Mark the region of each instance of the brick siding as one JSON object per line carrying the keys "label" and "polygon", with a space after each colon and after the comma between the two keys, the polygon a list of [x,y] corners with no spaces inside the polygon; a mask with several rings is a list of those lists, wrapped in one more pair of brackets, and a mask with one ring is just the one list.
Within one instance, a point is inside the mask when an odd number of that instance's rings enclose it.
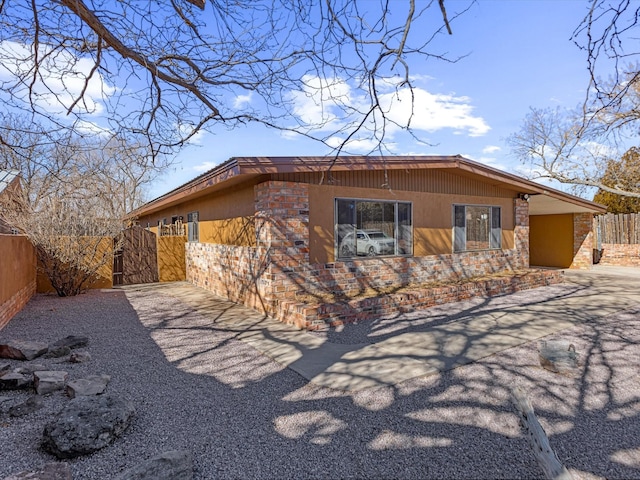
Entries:
{"label": "brick siding", "polygon": [[593,226],[593,214],[589,213],[574,214],[573,220],[574,230],[573,241],[574,239],[573,256],[573,260],[570,269],[588,269],[592,267],[593,263],[593,249],[594,245]]}
{"label": "brick siding", "polygon": [[629,266],[640,267],[640,245],[636,244],[605,244],[601,244],[602,254],[599,263],[600,265],[617,266]]}
{"label": "brick siding", "polygon": [[36,282],[35,279],[18,291],[0,306],[0,330],[9,323],[9,322],[28,302],[36,292]]}
{"label": "brick siding", "polygon": [[[247,247],[193,243],[187,244],[187,280],[220,295],[257,309],[286,323],[293,323],[304,328],[318,328],[330,323],[353,320],[394,311],[405,311],[410,306],[421,308],[478,295],[500,294],[555,282],[558,275],[531,275],[520,280],[496,279],[420,292],[424,299],[417,303],[415,294],[387,294],[390,289],[436,282],[458,282],[465,279],[521,270],[529,267],[528,237],[529,231],[528,202],[514,199],[515,219],[515,248],[418,257],[386,257],[359,259],[322,264],[309,264],[309,207],[308,184],[271,181],[255,186],[257,247]],[[328,304],[321,306],[300,303],[299,298],[325,298],[332,295],[337,298],[372,291],[386,292],[383,296],[351,303],[346,309]]]}

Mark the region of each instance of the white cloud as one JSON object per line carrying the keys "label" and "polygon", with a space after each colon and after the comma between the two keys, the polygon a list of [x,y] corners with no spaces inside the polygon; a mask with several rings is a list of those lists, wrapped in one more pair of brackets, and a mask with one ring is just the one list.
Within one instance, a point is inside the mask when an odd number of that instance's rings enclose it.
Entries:
{"label": "white cloud", "polygon": [[194,171],[200,172],[204,172],[210,170],[216,166],[218,165],[218,163],[206,161],[201,164],[192,167]]}
{"label": "white cloud", "polygon": [[[409,125],[414,131],[432,133],[444,130],[452,130],[453,134],[477,137],[484,135],[491,129],[483,118],[473,114],[473,109],[470,98],[451,94],[432,94],[423,88],[415,87],[412,91],[407,87],[396,88],[398,79],[389,78],[381,81],[378,99],[382,110],[390,121],[385,127],[385,138],[390,139],[405,126]],[[337,131],[355,126],[361,115],[369,110],[368,99],[350,87],[348,83],[339,78],[325,79],[309,75],[304,78],[304,87],[302,91],[292,92],[289,97],[293,104],[293,112],[301,123],[318,131]],[[381,125],[379,115],[371,119],[363,128],[363,134],[367,129],[370,133]]]}
{"label": "white cloud", "polygon": [[487,145],[489,146],[484,147],[482,151],[482,153],[487,154],[492,154],[501,151],[501,147],[492,145]]}
{"label": "white cloud", "polygon": [[390,118],[401,125],[409,124],[415,130],[421,130],[431,133],[445,129],[451,129],[458,134],[466,134],[473,137],[484,136],[490,129],[483,118],[473,115],[469,97],[440,94],[433,94],[421,88],[413,88],[413,105],[412,101],[411,92],[407,87],[402,90],[382,96],[381,101]]}
{"label": "white cloud", "polygon": [[[116,88],[108,85],[97,71],[92,74],[91,78],[87,81],[94,65],[93,59],[85,58],[76,58],[63,51],[51,51],[47,45],[41,45],[38,54],[41,61],[35,82],[31,88],[32,98],[39,107],[50,113],[64,115],[82,94],[82,99],[73,107],[78,113],[100,114],[104,112],[103,102],[105,98],[116,93]],[[33,76],[34,65],[31,47],[15,42],[5,41],[0,43],[0,80],[21,85],[13,91],[27,100]]]}
{"label": "white cloud", "polygon": [[234,108],[238,109],[246,105],[250,104],[252,100],[253,92],[251,92],[246,95],[239,95],[235,97],[234,102]]}
{"label": "white cloud", "polygon": [[[205,130],[199,129],[196,133],[192,135],[186,143],[190,145],[201,145],[205,134]],[[194,125],[186,123],[181,124],[175,124],[174,127],[178,130],[180,134],[183,138],[187,136],[192,132],[195,127]]]}
{"label": "white cloud", "polygon": [[103,135],[110,135],[113,133],[110,129],[102,127],[96,123],[87,121],[79,121],[75,123],[75,130],[81,133]]}

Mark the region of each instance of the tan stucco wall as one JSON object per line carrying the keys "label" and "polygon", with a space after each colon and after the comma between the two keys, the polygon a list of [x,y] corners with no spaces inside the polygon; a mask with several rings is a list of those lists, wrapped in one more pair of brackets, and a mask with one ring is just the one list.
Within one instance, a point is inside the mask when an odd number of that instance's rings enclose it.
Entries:
{"label": "tan stucco wall", "polygon": [[166,236],[157,238],[157,250],[158,260],[159,282],[183,281],[186,280],[185,250],[186,236]]}
{"label": "tan stucco wall", "polygon": [[567,268],[571,266],[573,259],[573,251],[574,247],[573,242],[574,229],[573,224],[573,214],[558,214],[554,215],[538,215],[530,216],[530,264],[533,266],[542,266],[563,268]]}
{"label": "tan stucco wall", "polygon": [[[113,239],[104,237],[100,241],[99,248],[102,253],[100,254],[108,254],[111,260],[106,260],[104,264],[99,267],[96,272],[96,276],[91,282],[87,284],[87,288],[94,289],[108,289],[113,288]],[[37,276],[37,293],[52,293],[56,290],[52,287],[48,278],[39,269]]]}
{"label": "tan stucco wall", "polygon": [[14,295],[34,281],[36,274],[36,263],[35,250],[31,243],[26,237],[14,235],[0,235],[0,254],[2,259],[0,269],[0,305],[6,302]]}
{"label": "tan stucco wall", "polygon": [[512,198],[503,198],[412,192],[333,186],[309,185],[310,263],[326,263],[335,261],[334,242],[334,198],[357,198],[413,202],[414,256],[418,257],[441,254],[449,254],[453,251],[452,228],[453,204],[482,205],[500,206],[502,210],[502,249],[514,249],[514,207]]}

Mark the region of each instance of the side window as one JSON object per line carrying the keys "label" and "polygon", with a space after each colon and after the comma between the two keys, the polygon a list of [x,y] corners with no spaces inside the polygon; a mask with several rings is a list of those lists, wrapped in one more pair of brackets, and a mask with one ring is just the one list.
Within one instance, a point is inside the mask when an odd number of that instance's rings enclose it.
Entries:
{"label": "side window", "polygon": [[458,205],[454,205],[453,212],[453,222],[454,252],[486,250],[491,249],[497,249],[501,248],[501,208],[496,206]]}
{"label": "side window", "polygon": [[199,234],[198,215],[198,211],[192,212],[187,214],[187,220],[188,224],[187,233],[189,242],[199,242]]}

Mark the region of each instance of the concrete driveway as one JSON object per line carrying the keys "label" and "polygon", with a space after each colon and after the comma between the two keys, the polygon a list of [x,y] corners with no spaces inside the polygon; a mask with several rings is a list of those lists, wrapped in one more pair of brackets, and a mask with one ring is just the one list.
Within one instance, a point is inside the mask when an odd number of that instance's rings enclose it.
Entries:
{"label": "concrete driveway", "polygon": [[518,345],[538,339],[570,327],[640,305],[640,268],[596,267],[589,271],[566,271],[566,283],[489,299],[482,298],[436,307],[423,311],[352,324],[322,332],[301,331],[268,318],[242,306],[234,304],[185,282],[122,287],[131,290],[157,290],[191,306],[200,313],[211,318],[216,325],[237,333],[236,337],[283,365],[287,366],[317,385],[347,391],[354,391],[386,385],[394,385],[410,379],[454,368]]}

